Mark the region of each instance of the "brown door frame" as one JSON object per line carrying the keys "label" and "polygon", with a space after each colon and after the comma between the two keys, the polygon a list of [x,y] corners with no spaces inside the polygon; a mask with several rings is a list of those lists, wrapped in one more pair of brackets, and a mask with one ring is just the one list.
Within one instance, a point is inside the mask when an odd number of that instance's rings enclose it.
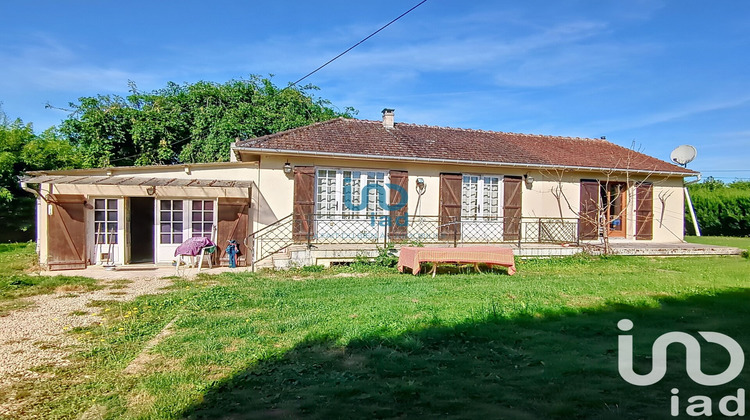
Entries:
{"label": "brown door frame", "polygon": [[[601,183],[603,190],[602,198],[604,200],[604,213],[606,216],[606,225],[605,227],[608,231],[608,237],[613,238],[623,238],[627,237],[628,202],[627,198],[628,186],[627,182],[611,181],[602,181]],[[613,199],[613,195],[610,186],[618,186],[622,187],[618,197]],[[619,200],[619,210],[613,218],[611,212],[613,203],[617,202],[613,200]],[[619,220],[620,229],[612,229],[614,220]]]}
{"label": "brown door frame", "polygon": [[85,197],[81,195],[50,194],[46,200],[49,207],[47,213],[47,266],[49,270],[83,269],[87,267],[86,227],[85,218]]}

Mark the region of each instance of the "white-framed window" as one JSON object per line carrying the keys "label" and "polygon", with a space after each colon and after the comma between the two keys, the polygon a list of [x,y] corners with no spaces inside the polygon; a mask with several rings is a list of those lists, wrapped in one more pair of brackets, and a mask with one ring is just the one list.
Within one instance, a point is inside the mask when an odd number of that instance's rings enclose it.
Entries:
{"label": "white-framed window", "polygon": [[462,182],[462,195],[461,220],[497,220],[500,216],[501,212],[500,195],[501,195],[502,177],[498,176],[464,175]]}
{"label": "white-framed window", "polygon": [[[361,171],[344,170],[342,173],[344,187],[350,186],[351,196],[350,200],[353,207],[357,207],[361,206],[362,200],[362,182]],[[355,218],[359,217],[359,213],[361,213],[348,208],[343,204],[342,209],[343,217],[349,219]]]}
{"label": "white-framed window", "polygon": [[192,200],[191,205],[191,223],[192,237],[205,237],[211,239],[212,235],[214,216],[214,200]]}
{"label": "white-framed window", "polygon": [[[383,214],[384,210],[380,207],[378,199],[378,190],[374,189],[370,189],[368,192],[368,202],[366,210],[367,214]],[[385,172],[375,171],[368,171],[363,175],[366,176],[366,185],[377,185],[384,187],[386,176]],[[387,203],[391,197],[385,197]],[[380,191],[385,191],[385,189],[380,189]]]}
{"label": "white-framed window", "polygon": [[322,169],[317,171],[317,183],[315,210],[318,215],[328,216],[340,212],[341,196],[340,188],[337,188],[340,184],[337,179],[337,170]]}
{"label": "white-framed window", "polygon": [[94,199],[94,224],[95,244],[118,244],[118,199]]}
{"label": "white-framed window", "polygon": [[184,240],[183,235],[184,225],[183,214],[183,200],[160,200],[159,218],[160,234],[159,236],[161,244],[181,244]]}
{"label": "white-framed window", "polygon": [[[386,188],[380,189],[370,188],[367,194],[367,205],[360,210],[356,210],[363,205],[362,189],[369,185],[379,185],[383,188],[389,180],[388,173],[384,171],[368,171],[344,169],[321,169],[316,170],[316,192],[315,203],[316,215],[325,216],[342,215],[343,218],[356,218],[371,215],[383,215],[385,211],[379,204],[378,190],[388,192]],[[348,199],[351,204],[351,208],[345,204],[346,200],[344,186],[350,186],[351,195]],[[384,199],[387,203],[389,199],[387,195]]]}

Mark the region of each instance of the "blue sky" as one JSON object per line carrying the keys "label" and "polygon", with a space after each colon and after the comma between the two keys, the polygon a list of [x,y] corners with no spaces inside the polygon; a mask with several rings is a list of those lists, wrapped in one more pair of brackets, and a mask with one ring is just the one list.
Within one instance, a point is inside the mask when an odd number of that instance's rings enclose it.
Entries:
{"label": "blue sky", "polygon": [[[383,107],[396,108],[396,122],[527,133],[584,137],[606,136],[609,141],[667,160],[672,149],[681,144],[694,144],[699,155],[689,167],[726,181],[750,177],[750,33],[750,1],[656,1],[466,1],[428,0],[424,5],[305,81],[321,87],[318,94],[340,108],[351,106],[359,110],[358,118],[377,120]],[[225,81],[254,74],[270,75],[279,87],[298,79],[413,6],[419,1],[297,1],[251,2],[229,1],[109,1],[101,0],[31,1],[2,2],[0,15],[0,101],[7,116],[33,123],[38,132],[65,119],[66,112],[44,108],[47,102],[62,108],[79,97],[100,94],[127,94],[129,79],[146,91],[161,88],[168,82]]]}

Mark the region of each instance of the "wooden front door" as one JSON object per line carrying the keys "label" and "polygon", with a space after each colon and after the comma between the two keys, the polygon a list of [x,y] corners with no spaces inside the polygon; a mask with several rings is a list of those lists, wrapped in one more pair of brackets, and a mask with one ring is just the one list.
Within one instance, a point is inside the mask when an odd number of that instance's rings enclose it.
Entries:
{"label": "wooden front door", "polygon": [[85,216],[84,197],[80,195],[50,195],[48,199],[49,208],[48,213],[48,226],[47,233],[48,255],[47,262],[49,270],[86,269],[86,255]]}
{"label": "wooden front door", "polygon": [[522,210],[522,199],[521,195],[522,177],[505,176],[504,181],[504,210],[503,233],[503,239],[516,241],[520,238]]}
{"label": "wooden front door", "polygon": [[294,194],[292,235],[294,242],[304,242],[313,237],[315,233],[313,230],[313,220],[315,209],[315,167],[310,167],[296,166],[294,169]]}
{"label": "wooden front door", "polygon": [[213,255],[219,255],[219,263],[228,265],[229,259],[226,249],[230,240],[234,240],[238,243],[240,254],[243,258],[238,258],[237,265],[239,266],[242,261],[246,265],[248,261],[248,249],[245,240],[249,234],[250,216],[250,200],[247,198],[218,198],[218,205],[217,252]]}
{"label": "wooden front door", "polygon": [[606,218],[606,227],[609,237],[626,237],[627,205],[627,184],[622,182],[603,182],[601,192]]}
{"label": "wooden front door", "polygon": [[440,174],[439,209],[439,216],[438,239],[442,241],[453,240],[459,240],[461,237],[461,208],[462,186],[462,174]]}

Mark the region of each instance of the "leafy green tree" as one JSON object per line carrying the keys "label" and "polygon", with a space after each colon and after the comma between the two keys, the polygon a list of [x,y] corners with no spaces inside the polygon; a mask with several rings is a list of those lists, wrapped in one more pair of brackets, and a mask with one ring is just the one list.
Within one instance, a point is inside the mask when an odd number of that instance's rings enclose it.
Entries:
{"label": "leafy green tree", "polygon": [[0,110],[0,242],[29,240],[33,237],[34,209],[35,198],[19,187],[19,175],[25,171],[34,170],[74,168],[80,166],[80,158],[76,149],[53,128],[47,130],[40,135],[35,134],[31,123],[25,124],[19,119],[12,121]]}
{"label": "leafy green tree", "polygon": [[17,189],[16,185],[18,173],[24,169],[24,165],[21,156],[22,149],[35,137],[32,124],[24,124],[19,118],[10,123],[3,112],[0,116],[0,202],[9,202],[13,200],[13,191]]}
{"label": "leafy green tree", "polygon": [[134,83],[130,81],[130,95],[124,98],[116,95],[104,95],[80,98],[77,104],[71,104],[75,112],[61,124],[60,132],[79,148],[82,154],[82,165],[89,167],[228,161],[230,144],[237,139],[260,136],[342,116],[350,117],[356,112],[348,107],[342,112],[334,110],[328,101],[316,97],[310,93],[318,88],[313,86],[278,88],[267,78],[252,76],[248,79],[232,80],[222,84],[203,81],[192,84],[168,83],[166,87],[149,93],[139,92]]}

